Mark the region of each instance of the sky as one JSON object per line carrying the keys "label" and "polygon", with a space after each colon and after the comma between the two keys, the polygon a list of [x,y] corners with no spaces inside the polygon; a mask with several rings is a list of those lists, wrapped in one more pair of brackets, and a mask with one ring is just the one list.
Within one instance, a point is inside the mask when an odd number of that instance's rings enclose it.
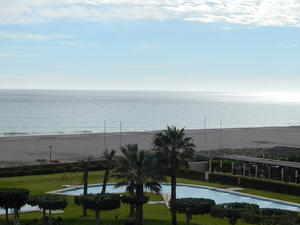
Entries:
{"label": "sky", "polygon": [[255,92],[299,92],[300,74],[300,0],[134,0],[0,0],[0,88],[21,89],[82,89],[117,90],[141,90]]}

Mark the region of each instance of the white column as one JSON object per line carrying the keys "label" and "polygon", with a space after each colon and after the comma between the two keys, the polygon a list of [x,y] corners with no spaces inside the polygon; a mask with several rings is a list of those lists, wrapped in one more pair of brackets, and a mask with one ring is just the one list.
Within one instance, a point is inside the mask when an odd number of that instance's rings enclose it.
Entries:
{"label": "white column", "polygon": [[234,162],[232,160],[231,170],[231,174],[235,173],[234,172]]}

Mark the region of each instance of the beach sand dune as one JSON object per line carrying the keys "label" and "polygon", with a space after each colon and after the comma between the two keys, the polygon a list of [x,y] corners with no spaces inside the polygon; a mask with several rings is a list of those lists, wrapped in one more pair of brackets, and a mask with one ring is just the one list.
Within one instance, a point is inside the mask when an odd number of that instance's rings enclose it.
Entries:
{"label": "beach sand dune", "polygon": [[[99,157],[102,151],[106,148],[119,150],[120,146],[130,143],[138,143],[141,148],[148,150],[152,148],[153,132],[122,132],[121,138],[119,133],[109,133],[105,135],[103,133],[83,134],[57,135],[26,136],[18,137],[0,137],[0,166],[14,165],[23,163],[28,164],[35,163],[39,160],[49,160],[49,145],[52,145],[52,159],[64,162],[76,161],[87,156]],[[281,145],[300,147],[300,127],[262,127],[260,128],[242,128],[220,129],[196,130],[186,130],[187,135],[193,137],[198,151],[211,150],[215,150],[221,148],[266,148]]]}

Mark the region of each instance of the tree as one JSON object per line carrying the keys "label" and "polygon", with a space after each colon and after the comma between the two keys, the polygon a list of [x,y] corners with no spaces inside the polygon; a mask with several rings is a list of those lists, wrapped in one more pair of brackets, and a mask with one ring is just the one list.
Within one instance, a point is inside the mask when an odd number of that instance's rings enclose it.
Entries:
{"label": "tree", "polygon": [[124,156],[119,157],[118,162],[118,166],[115,171],[115,176],[121,180],[116,184],[116,187],[126,186],[129,193],[134,193],[135,215],[135,221],[137,225],[143,225],[143,204],[147,202],[147,199],[144,195],[144,187],[145,187],[157,193],[159,193],[161,186],[158,181],[164,181],[164,177],[161,172],[158,164],[151,155],[143,150],[139,150],[137,144],[130,144],[120,148]]}
{"label": "tree", "polygon": [[298,224],[299,217],[297,212],[294,212],[285,210],[268,208],[264,208],[262,209],[257,209],[254,211],[248,211],[243,214],[243,219],[248,223],[262,225],[294,225]]}
{"label": "tree", "polygon": [[114,156],[116,151],[114,150],[109,151],[108,149],[105,149],[102,156],[103,162],[104,162],[105,172],[103,180],[103,182],[101,194],[104,194],[106,192],[106,188],[107,184],[110,174],[111,168],[112,170],[115,164]]}
{"label": "tree", "polygon": [[[168,126],[167,129],[157,133],[154,136],[153,144],[158,158],[161,162],[162,165],[166,165],[170,171],[171,179],[171,202],[176,200],[176,176],[177,176],[176,172],[178,168],[184,167],[188,168],[189,164],[188,163],[192,158],[195,151],[195,146],[191,137],[186,137],[185,130],[183,129],[178,129],[174,126]],[[176,214],[176,210],[172,207],[170,209],[172,213],[172,224],[175,225],[177,224]]]}
{"label": "tree", "polygon": [[[130,206],[130,209],[129,216],[131,219],[135,219],[135,199],[134,192],[129,192],[129,195],[127,194],[121,196],[121,199],[122,203],[127,204],[131,205]],[[148,202],[149,198],[146,196],[144,196],[144,198],[143,202],[146,203]]]}
{"label": "tree", "polygon": [[14,209],[14,218],[15,222],[18,222],[19,220],[19,212],[21,207],[25,205],[28,199],[29,193],[29,191],[25,189],[4,188],[3,188],[1,188],[0,191],[0,208],[6,209],[5,210],[6,214],[5,219],[6,217],[6,224],[8,225],[9,221],[8,216],[8,210],[10,209]]}
{"label": "tree", "polygon": [[259,209],[259,206],[255,204],[244,203],[240,203],[236,202],[234,203],[226,203],[218,205],[212,207],[211,211],[211,215],[215,217],[224,218],[224,217],[229,218],[229,221],[230,225],[235,225],[237,224],[237,220],[243,217],[244,213],[249,212],[255,211],[255,210]]}
{"label": "tree", "polygon": [[[81,184],[83,184],[83,193],[84,195],[88,194],[88,178],[90,166],[90,164],[92,157],[90,156],[85,160],[81,160],[79,164],[80,164],[80,166],[83,171],[83,175]],[[87,215],[87,207],[86,209],[83,205],[83,217],[86,217]]]}
{"label": "tree", "polygon": [[85,195],[75,196],[75,203],[78,205],[83,205],[87,208],[95,211],[95,224],[98,225],[100,224],[100,211],[105,210],[109,210],[118,209],[120,206],[120,196],[116,194],[89,194]]}
{"label": "tree", "polygon": [[174,200],[176,201],[171,202],[172,206],[176,212],[186,214],[186,219],[187,225],[191,224],[190,223],[190,220],[192,220],[192,215],[205,214],[210,213],[211,207],[215,205],[215,203],[214,201],[210,199],[200,198],[182,198],[178,199]]}
{"label": "tree", "polygon": [[65,209],[68,203],[66,197],[61,195],[45,194],[41,194],[39,195],[34,195],[29,197],[28,204],[30,204],[32,206],[37,206],[41,209],[43,210],[43,224],[46,225],[46,210],[49,210],[49,224],[51,225],[51,211],[54,210]]}

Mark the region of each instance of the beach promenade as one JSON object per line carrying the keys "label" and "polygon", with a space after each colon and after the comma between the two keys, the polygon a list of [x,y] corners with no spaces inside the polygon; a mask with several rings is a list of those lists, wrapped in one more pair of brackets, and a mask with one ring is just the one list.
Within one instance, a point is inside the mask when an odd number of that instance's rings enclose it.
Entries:
{"label": "beach promenade", "polygon": [[[101,133],[85,134],[55,135],[30,136],[14,137],[0,137],[0,167],[22,163],[28,164],[35,163],[39,160],[49,160],[49,146],[52,145],[52,159],[64,162],[76,161],[87,156],[99,157],[103,149],[107,148],[119,150],[120,146],[130,143],[138,143],[141,148],[148,149],[152,149],[153,132],[122,132],[120,138],[120,133],[109,133],[105,134]],[[221,148],[266,148],[281,145],[300,147],[300,127],[263,127],[261,128],[243,128],[221,129],[195,130],[186,130],[186,134],[194,139],[198,151],[211,150],[215,150]]]}

